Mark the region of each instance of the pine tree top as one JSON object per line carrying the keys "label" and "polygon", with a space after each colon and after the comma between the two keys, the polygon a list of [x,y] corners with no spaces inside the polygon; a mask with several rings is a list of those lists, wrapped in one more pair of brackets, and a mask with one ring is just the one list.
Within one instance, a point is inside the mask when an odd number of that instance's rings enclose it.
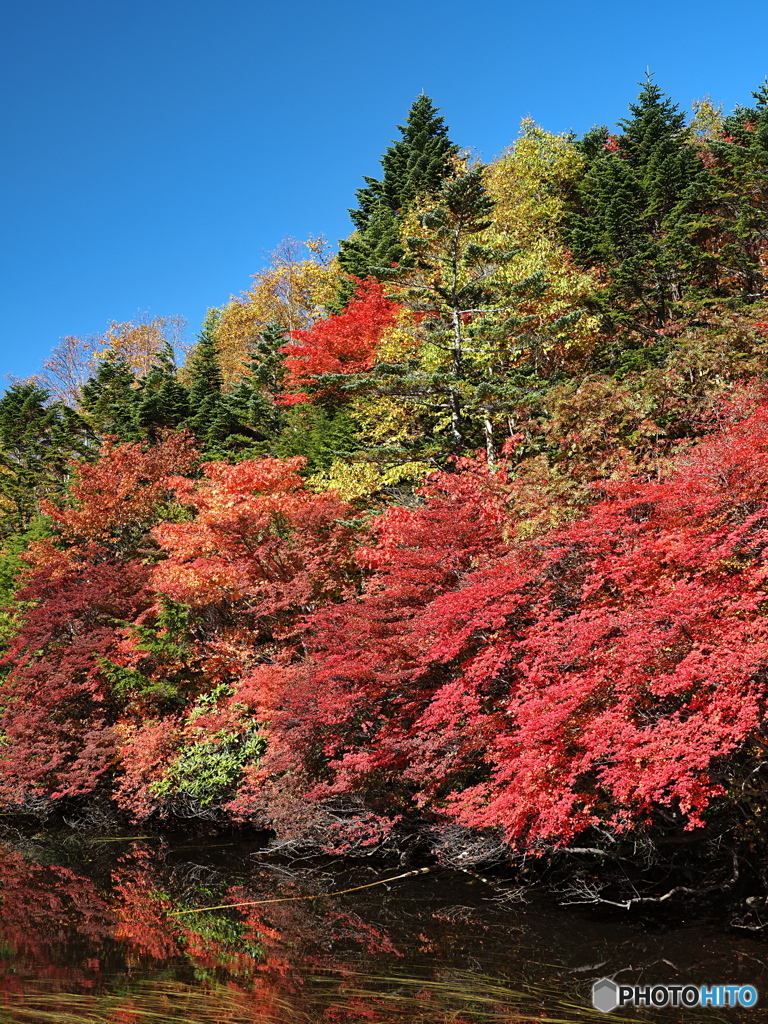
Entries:
{"label": "pine tree top", "polygon": [[623,130],[622,149],[629,153],[630,157],[638,163],[644,165],[657,155],[660,148],[668,152],[678,148],[683,141],[681,136],[685,127],[686,117],[673,102],[656,84],[649,75],[643,86],[636,102],[628,106],[633,117],[620,120],[619,125]]}
{"label": "pine tree top", "polygon": [[433,191],[439,188],[449,171],[451,158],[458,152],[458,147],[450,141],[444,119],[429,97],[421,94],[410,108],[405,124],[397,126],[403,138],[392,143],[381,159],[383,174],[381,180],[365,176],[366,186],[358,191],[359,210],[351,211],[353,221],[358,229],[365,229],[376,208],[382,204],[397,213],[410,203],[420,193]]}
{"label": "pine tree top", "polygon": [[399,239],[398,216],[419,196],[437,192],[451,171],[452,160],[459,148],[449,140],[447,126],[429,97],[422,93],[412,104],[404,125],[397,126],[403,138],[392,143],[382,157],[382,179],[364,176],[365,186],[357,191],[358,208],[349,212],[358,236],[341,242],[340,263],[348,272],[360,277],[368,276],[373,268],[398,262],[402,255]]}
{"label": "pine tree top", "polygon": [[219,310],[209,310],[203,323],[203,328],[198,336],[198,343],[192,351],[188,367],[190,384],[189,389],[190,400],[193,408],[197,408],[209,394],[221,394],[224,382],[219,358],[216,334],[219,320],[221,315]]}

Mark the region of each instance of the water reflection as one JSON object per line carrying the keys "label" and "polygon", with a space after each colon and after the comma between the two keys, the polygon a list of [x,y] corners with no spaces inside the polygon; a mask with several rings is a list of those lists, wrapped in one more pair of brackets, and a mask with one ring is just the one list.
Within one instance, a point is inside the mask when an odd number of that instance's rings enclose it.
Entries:
{"label": "water reflection", "polygon": [[[537,903],[504,908],[492,900],[496,894],[462,875],[434,874],[336,897],[321,895],[391,875],[365,865],[292,864],[270,860],[241,842],[194,847],[155,838],[59,844],[26,842],[0,847],[2,910],[0,917],[0,1021],[63,1024],[268,1024],[357,1024],[369,1021],[384,1024],[474,1024],[612,1019],[589,1008],[590,985],[597,976],[619,972],[623,981],[730,981],[756,984],[768,1001],[768,973],[761,943],[748,938],[729,938],[701,923],[663,933],[650,930],[653,923],[607,919]],[[652,1020],[761,1019],[761,1010],[730,1017],[721,1011],[666,1015],[654,1010]],[[209,911],[200,908],[277,898],[285,901]]]}

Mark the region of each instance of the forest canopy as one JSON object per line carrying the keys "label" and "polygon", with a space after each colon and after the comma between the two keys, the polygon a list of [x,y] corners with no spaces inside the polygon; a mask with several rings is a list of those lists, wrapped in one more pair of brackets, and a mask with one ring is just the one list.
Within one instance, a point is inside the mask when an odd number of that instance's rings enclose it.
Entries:
{"label": "forest canopy", "polygon": [[366,177],[337,255],[322,238],[283,241],[246,292],[209,311],[190,350],[183,353],[179,319],[144,316],[92,338],[65,337],[37,376],[10,386],[0,401],[0,629],[4,648],[0,800],[8,811],[43,814],[107,804],[133,822],[197,818],[270,828],[288,842],[331,851],[418,848],[453,864],[558,856],[568,850],[664,868],[647,883],[653,900],[681,862],[702,889],[735,884],[734,864],[765,879],[752,854],[765,846],[768,671],[768,83],[730,114],[703,100],[688,117],[649,76],[618,126],[596,126],[579,139],[524,121],[512,147],[487,165],[460,151],[432,100],[419,95],[381,161],[381,178]]}

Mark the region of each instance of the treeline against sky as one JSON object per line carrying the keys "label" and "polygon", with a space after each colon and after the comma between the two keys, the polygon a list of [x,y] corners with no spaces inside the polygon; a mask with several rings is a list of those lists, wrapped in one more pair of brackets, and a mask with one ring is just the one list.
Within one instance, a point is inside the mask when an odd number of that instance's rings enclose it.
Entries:
{"label": "treeline against sky", "polygon": [[8,808],[38,810],[110,800],[134,820],[198,816],[270,826],[287,839],[338,851],[428,839],[446,860],[484,861],[567,848],[646,851],[698,838],[701,873],[716,872],[725,847],[737,858],[764,840],[768,642],[766,604],[768,401],[764,380],[768,327],[768,84],[728,116],[706,99],[688,120],[650,78],[620,124],[575,138],[555,135],[527,120],[511,150],[486,166],[459,152],[430,99],[420,95],[382,161],[381,179],[366,178],[352,213],[354,232],[333,256],[322,240],[283,242],[248,292],[211,311],[180,367],[178,322],[147,316],[93,338],[68,338],[51,354],[45,376],[14,384],[0,401],[2,634],[6,646],[0,792]]}

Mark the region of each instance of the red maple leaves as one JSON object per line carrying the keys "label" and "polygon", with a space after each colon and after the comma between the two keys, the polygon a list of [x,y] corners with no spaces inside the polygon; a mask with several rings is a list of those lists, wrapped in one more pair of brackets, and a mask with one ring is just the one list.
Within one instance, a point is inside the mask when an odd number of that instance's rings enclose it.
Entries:
{"label": "red maple leaves", "polygon": [[377,280],[358,281],[354,297],[342,313],[321,320],[309,330],[292,332],[291,342],[282,349],[288,371],[288,386],[297,391],[283,395],[282,404],[288,405],[307,400],[307,396],[301,390],[325,374],[351,374],[370,369],[383,332],[394,324],[399,306],[384,296],[382,286]]}
{"label": "red maple leaves", "polygon": [[[764,614],[768,541],[768,411],[763,406],[743,423],[693,449],[668,481],[612,485],[586,518],[536,541],[504,543],[498,493],[479,477],[466,476],[461,518],[446,500],[455,483],[450,477],[433,480],[421,509],[387,513],[380,526],[380,543],[368,559],[376,569],[364,600],[316,616],[312,677],[319,693],[309,729],[326,754],[326,775],[315,793],[347,791],[389,793],[395,800],[428,804],[474,827],[500,826],[515,843],[565,842],[590,825],[604,824],[619,832],[635,826],[663,807],[679,823],[694,827],[713,798],[723,793],[729,776],[728,760],[761,725],[767,695],[768,631]],[[470,522],[478,544],[473,554],[468,535]]]}
{"label": "red maple leaves", "polygon": [[[4,798],[20,803],[27,794],[78,795],[122,771],[121,802],[139,816],[159,809],[156,786],[185,745],[199,756],[202,741],[235,743],[259,729],[259,751],[227,778],[226,799],[241,813],[293,807],[345,794],[357,801],[356,842],[365,842],[410,806],[478,828],[497,828],[526,850],[565,841],[594,824],[623,833],[661,813],[681,827],[697,827],[714,799],[726,797],[761,736],[768,690],[768,563],[768,404],[688,450],[667,479],[605,483],[588,515],[536,538],[515,537],[517,484],[470,461],[431,478],[415,507],[392,507],[362,531],[348,506],[331,494],[313,494],[299,477],[300,460],[208,464],[199,480],[177,475],[191,467],[185,442],[172,441],[148,454],[133,446],[106,449],[99,464],[81,469],[70,506],[49,510],[61,537],[34,549],[26,597],[33,602],[14,647],[3,724],[8,742],[0,766]],[[172,635],[168,608],[180,609],[185,637]],[[105,664],[141,682],[121,690]]]}

